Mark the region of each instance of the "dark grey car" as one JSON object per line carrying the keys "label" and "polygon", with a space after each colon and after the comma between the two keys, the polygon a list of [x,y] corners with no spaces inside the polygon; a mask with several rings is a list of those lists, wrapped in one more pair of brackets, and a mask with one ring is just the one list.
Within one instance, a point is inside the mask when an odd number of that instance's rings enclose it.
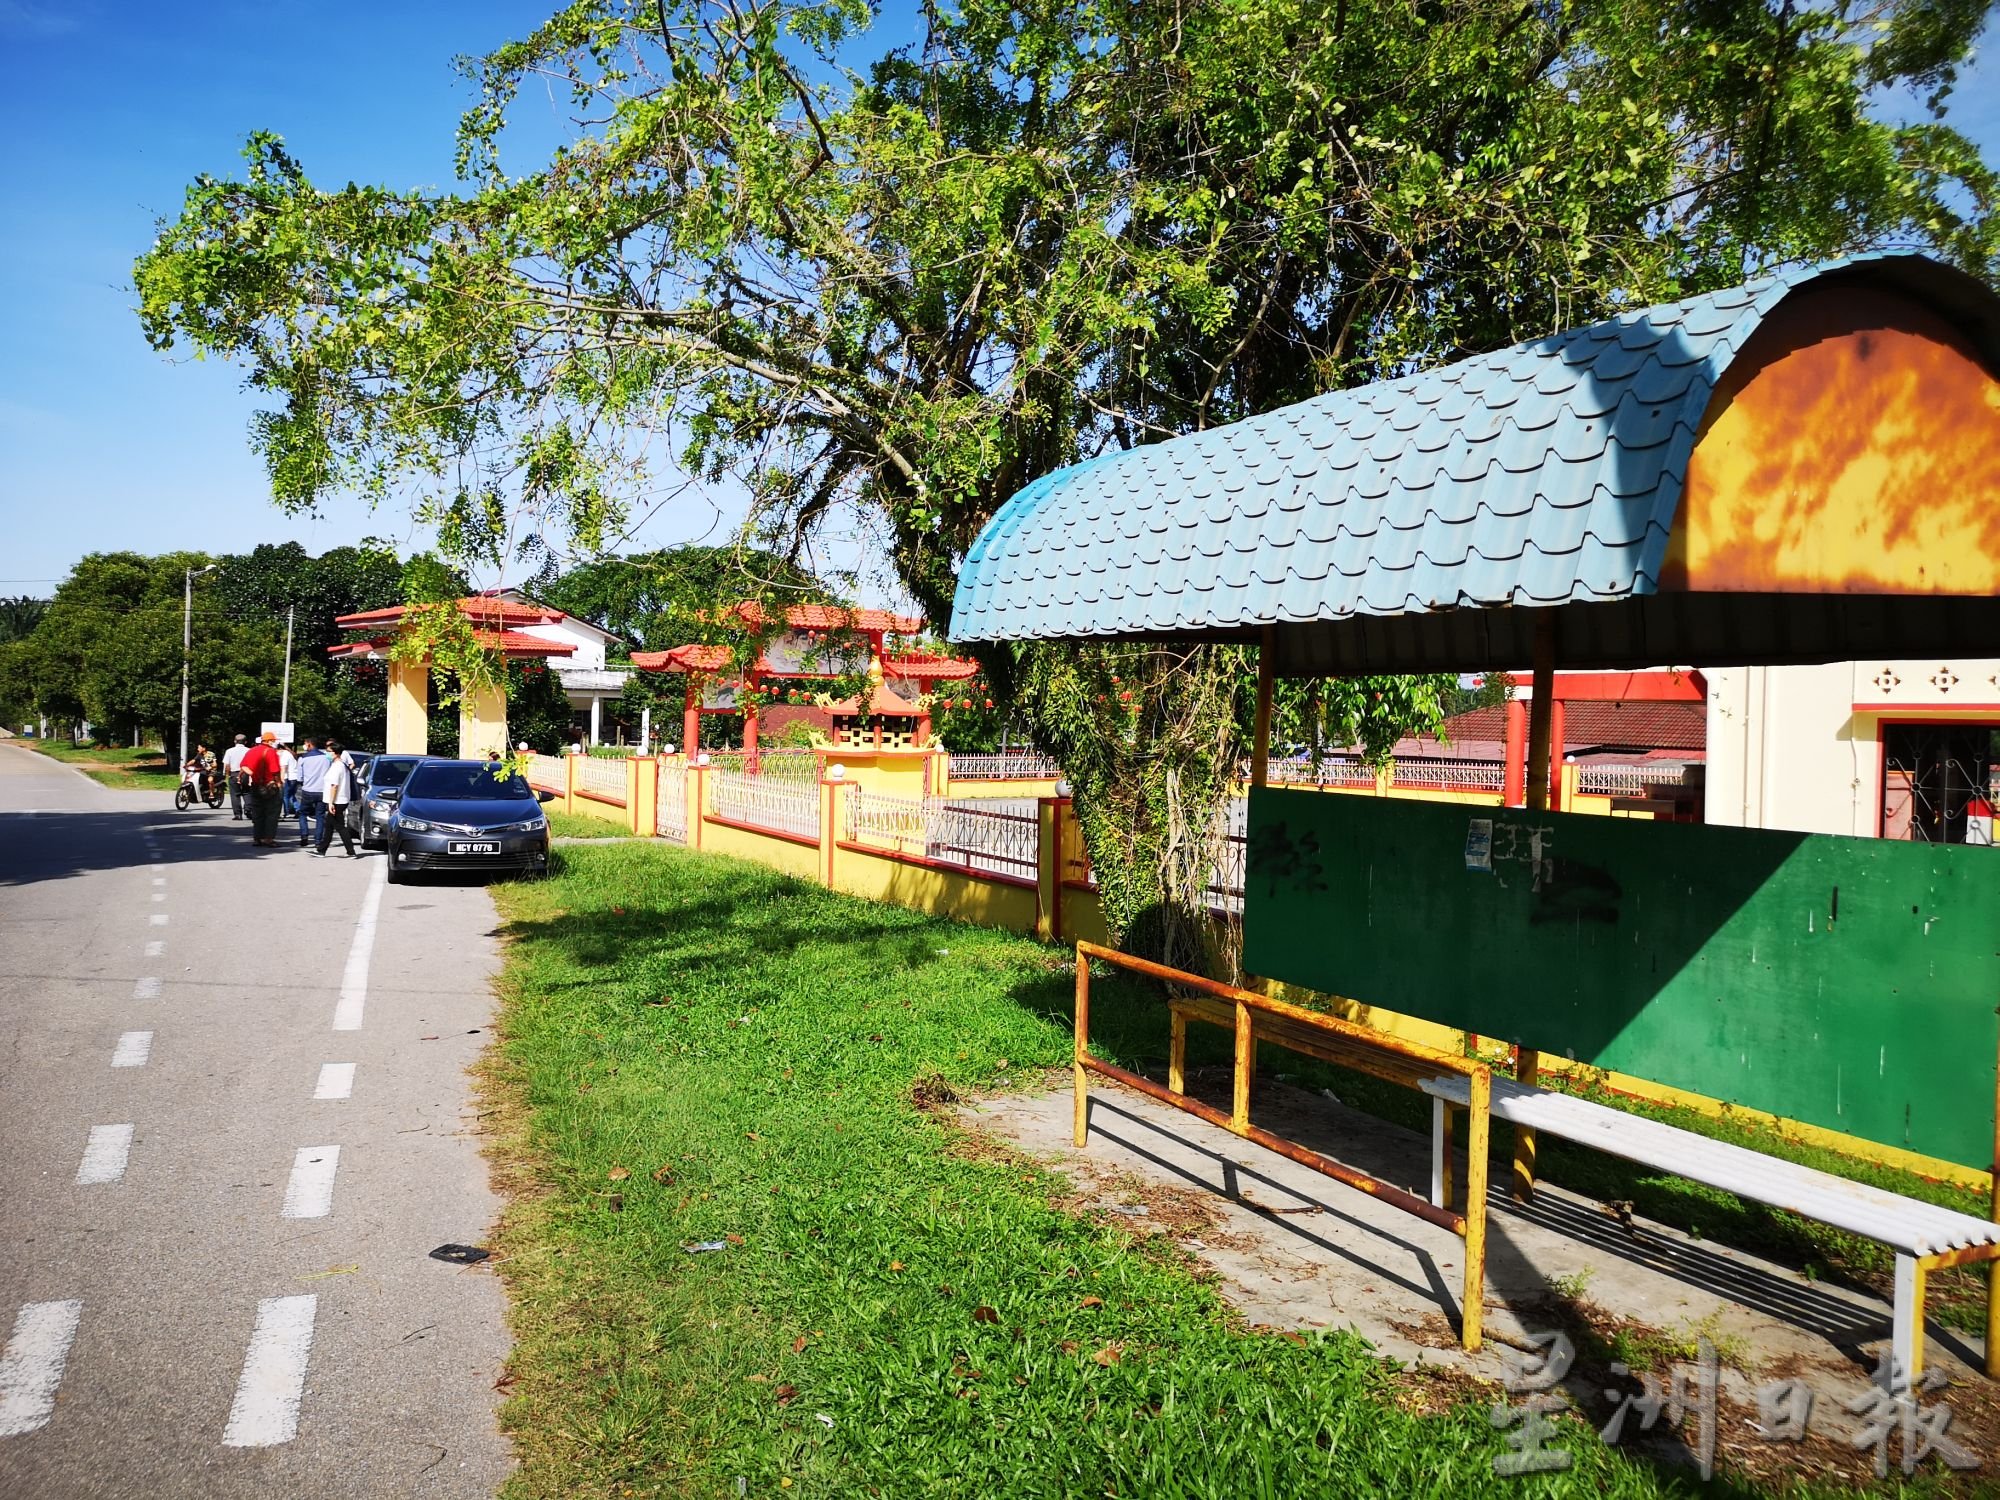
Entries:
{"label": "dark grey car", "polygon": [[387,825],[388,881],[397,884],[415,873],[433,871],[480,871],[502,873],[542,873],[549,867],[550,832],[541,804],[554,794],[537,792],[522,777],[485,761],[424,759],[407,776]]}
{"label": "dark grey car", "polygon": [[412,771],[425,757],[417,755],[384,754],[375,756],[369,765],[364,791],[358,800],[359,812],[358,834],[364,847],[378,847],[386,842],[388,821],[406,780]]}

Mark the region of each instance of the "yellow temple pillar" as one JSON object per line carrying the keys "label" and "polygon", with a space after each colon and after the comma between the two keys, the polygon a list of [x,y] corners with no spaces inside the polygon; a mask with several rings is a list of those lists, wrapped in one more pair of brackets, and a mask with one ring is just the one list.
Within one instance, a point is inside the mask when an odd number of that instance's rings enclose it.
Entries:
{"label": "yellow temple pillar", "polygon": [[386,753],[421,755],[427,753],[429,662],[408,663],[391,659],[388,663],[387,713],[385,747]]}
{"label": "yellow temple pillar", "polygon": [[462,759],[481,759],[494,750],[504,755],[509,751],[506,721],[506,705],[504,685],[497,684],[486,687],[466,690],[461,699],[458,757]]}

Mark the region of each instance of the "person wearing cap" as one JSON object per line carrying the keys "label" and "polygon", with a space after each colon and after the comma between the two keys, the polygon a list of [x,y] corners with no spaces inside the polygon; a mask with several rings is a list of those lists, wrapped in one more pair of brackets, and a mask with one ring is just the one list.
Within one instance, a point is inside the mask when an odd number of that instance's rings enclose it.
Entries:
{"label": "person wearing cap", "polygon": [[239,733],[234,736],[232,745],[223,755],[223,769],[230,791],[233,820],[241,820],[246,816],[243,800],[243,782],[241,774],[241,764],[248,752],[245,735]]}
{"label": "person wearing cap", "polygon": [[276,732],[268,731],[261,736],[259,743],[248,750],[240,761],[239,773],[246,785],[252,824],[253,842],[256,846],[275,848],[278,823],[282,810],[283,766],[276,747]]}

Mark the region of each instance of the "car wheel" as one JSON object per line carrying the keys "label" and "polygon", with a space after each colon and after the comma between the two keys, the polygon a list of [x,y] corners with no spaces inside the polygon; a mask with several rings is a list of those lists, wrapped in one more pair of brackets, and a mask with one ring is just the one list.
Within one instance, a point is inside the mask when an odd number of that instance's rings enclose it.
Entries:
{"label": "car wheel", "polygon": [[385,874],[386,883],[398,885],[407,883],[407,873],[397,867],[397,853],[393,845],[385,842],[384,849],[384,856],[387,861],[387,866]]}

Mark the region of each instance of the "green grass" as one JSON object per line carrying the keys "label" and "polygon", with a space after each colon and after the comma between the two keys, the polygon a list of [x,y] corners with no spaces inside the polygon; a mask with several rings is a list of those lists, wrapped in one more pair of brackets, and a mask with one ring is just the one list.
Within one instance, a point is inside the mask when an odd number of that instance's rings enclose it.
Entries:
{"label": "green grass", "polygon": [[[517,1337],[506,1421],[521,1460],[509,1497],[739,1494],[838,1496],[1656,1495],[1694,1493],[1691,1479],[1631,1462],[1567,1417],[1558,1443],[1575,1456],[1569,1473],[1497,1479],[1490,1464],[1504,1450],[1481,1401],[1417,1416],[1411,1386],[1354,1335],[1280,1336],[1246,1330],[1171,1241],[1063,1213],[1061,1177],[990,1149],[912,1104],[912,1085],[935,1078],[962,1094],[1066,1063],[1072,977],[1066,955],[1017,937],[840,897],[737,861],[640,843],[563,849],[552,879],[500,888],[508,942],[501,1044],[487,1065],[497,1167],[515,1196],[498,1237]],[[1165,1034],[1159,1003],[1110,976],[1093,987],[1093,1031],[1108,1053],[1130,1063],[1158,1055]],[[719,1239],[724,1250],[690,1255],[684,1246]]]}
{"label": "green grass", "polygon": [[104,785],[122,790],[158,790],[171,793],[179,782],[179,775],[173,770],[171,756],[156,748],[134,748],[103,745],[72,746],[66,741],[20,740],[16,741],[64,763],[73,765]]}
{"label": "green grass", "polygon": [[572,838],[628,838],[633,837],[624,825],[606,818],[584,813],[568,812],[552,807],[547,810],[552,836]]}

